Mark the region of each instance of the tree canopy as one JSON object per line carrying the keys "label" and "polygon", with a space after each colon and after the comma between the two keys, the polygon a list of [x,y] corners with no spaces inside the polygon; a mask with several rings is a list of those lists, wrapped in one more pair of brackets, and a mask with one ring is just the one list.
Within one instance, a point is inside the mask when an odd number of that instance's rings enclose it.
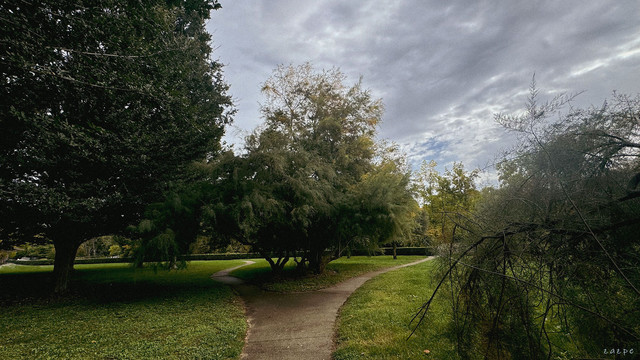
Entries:
{"label": "tree canopy", "polygon": [[0,127],[4,130],[0,146],[0,229],[4,239],[26,240],[36,234],[53,240],[56,250],[57,290],[65,289],[67,273],[78,246],[91,237],[121,231],[126,225],[138,219],[147,204],[158,199],[173,183],[179,182],[186,165],[218,152],[224,124],[229,121],[231,101],[221,74],[221,65],[211,59],[210,35],[203,28],[210,11],[220,7],[217,1],[156,1],[140,2],[115,1],[81,2],[41,1],[37,2],[9,1],[0,5],[2,19],[0,48],[3,85],[0,95]]}
{"label": "tree canopy", "polygon": [[274,255],[280,259],[274,269],[293,256],[302,268],[307,265],[312,271],[321,272],[331,257],[330,252],[339,249],[357,238],[378,241],[391,238],[404,228],[399,224],[413,201],[408,188],[408,175],[390,160],[376,161],[377,148],[374,138],[383,110],[381,101],[373,99],[368,91],[362,89],[360,81],[351,86],[345,86],[345,76],[337,69],[316,72],[309,63],[298,66],[279,66],[263,86],[265,101],[261,108],[265,123],[247,138],[246,154],[240,157],[243,165],[233,169],[242,169],[244,178],[235,178],[250,184],[243,186],[246,191],[234,206],[244,232],[242,239],[269,258]]}

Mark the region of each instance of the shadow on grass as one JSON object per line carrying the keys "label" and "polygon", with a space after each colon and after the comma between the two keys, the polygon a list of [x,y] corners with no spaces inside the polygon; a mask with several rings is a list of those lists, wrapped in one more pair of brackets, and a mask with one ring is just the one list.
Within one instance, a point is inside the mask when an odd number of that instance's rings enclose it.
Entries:
{"label": "shadow on grass", "polygon": [[222,285],[209,279],[209,273],[190,273],[186,270],[154,270],[150,268],[136,269],[130,267],[110,268],[99,268],[76,269],[71,276],[68,292],[62,296],[53,296],[53,273],[44,271],[17,273],[0,273],[0,306],[6,306],[26,304],[52,304],[81,301],[90,303],[103,304],[115,302],[135,302],[140,301],[151,302],[155,299],[161,301],[198,294],[210,290],[214,291]]}
{"label": "shadow on grass", "polygon": [[325,288],[359,275],[384,268],[411,262],[425,257],[421,256],[404,256],[394,260],[389,256],[368,257],[364,256],[356,256],[349,258],[343,257],[330,262],[322,274],[305,273],[298,270],[295,264],[291,259],[286,265],[283,271],[278,274],[272,272],[268,263],[264,259],[256,260],[256,263],[233,271],[230,275],[240,278],[249,283],[258,286],[267,291],[284,292],[298,292],[315,290]]}

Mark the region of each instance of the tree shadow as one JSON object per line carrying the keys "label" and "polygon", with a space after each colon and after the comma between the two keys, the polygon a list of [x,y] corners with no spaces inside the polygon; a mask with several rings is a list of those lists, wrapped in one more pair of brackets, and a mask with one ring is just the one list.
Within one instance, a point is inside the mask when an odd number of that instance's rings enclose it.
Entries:
{"label": "tree shadow", "polygon": [[218,283],[212,280],[193,275],[191,279],[161,270],[154,276],[149,273],[148,269],[137,278],[135,272],[128,268],[122,269],[85,269],[74,272],[68,291],[62,295],[53,295],[53,274],[49,272],[10,274],[0,274],[0,306],[34,305],[47,305],[77,302],[100,304],[143,301],[148,302],[172,300],[218,289],[224,285]]}

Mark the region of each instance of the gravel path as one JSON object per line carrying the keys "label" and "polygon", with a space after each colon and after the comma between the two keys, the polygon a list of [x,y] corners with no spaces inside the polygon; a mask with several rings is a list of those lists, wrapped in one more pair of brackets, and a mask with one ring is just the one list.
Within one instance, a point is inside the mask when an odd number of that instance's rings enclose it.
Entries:
{"label": "gravel path", "polygon": [[334,347],[334,339],[335,323],[339,309],[353,292],[368,280],[382,273],[431,260],[432,256],[418,261],[360,275],[328,288],[304,293],[284,293],[266,292],[253,285],[243,284],[241,280],[228,275],[235,268],[214,274],[212,278],[232,285],[245,302],[249,325],[248,332],[241,359],[258,360],[291,360],[330,360]]}

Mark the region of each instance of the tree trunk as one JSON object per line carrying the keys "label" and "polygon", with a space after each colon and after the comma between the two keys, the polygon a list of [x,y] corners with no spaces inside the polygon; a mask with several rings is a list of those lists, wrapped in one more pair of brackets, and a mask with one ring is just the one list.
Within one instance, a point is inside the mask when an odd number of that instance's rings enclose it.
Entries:
{"label": "tree trunk", "polygon": [[331,255],[325,255],[323,250],[311,250],[309,258],[309,269],[315,274],[322,274],[324,271],[326,266],[331,260]]}
{"label": "tree trunk", "polygon": [[392,242],[393,250],[393,259],[396,260],[397,258],[397,244],[394,240],[394,242]]}
{"label": "tree trunk", "polygon": [[275,263],[271,257],[274,254],[269,254],[263,251],[260,251],[261,256],[268,262],[270,266],[273,273],[277,276],[281,275],[285,266],[289,259],[289,253],[282,254],[278,254],[278,258]]}
{"label": "tree trunk", "polygon": [[301,258],[299,262],[296,258],[295,256],[294,258],[295,263],[296,261],[296,272],[299,274],[306,274],[307,268],[307,260],[306,255],[304,252],[301,256]]}
{"label": "tree trunk", "polygon": [[54,294],[59,295],[65,293],[68,289],[70,274],[72,271],[77,251],[81,242],[66,239],[64,240],[54,241],[55,255],[53,275],[54,279]]}

